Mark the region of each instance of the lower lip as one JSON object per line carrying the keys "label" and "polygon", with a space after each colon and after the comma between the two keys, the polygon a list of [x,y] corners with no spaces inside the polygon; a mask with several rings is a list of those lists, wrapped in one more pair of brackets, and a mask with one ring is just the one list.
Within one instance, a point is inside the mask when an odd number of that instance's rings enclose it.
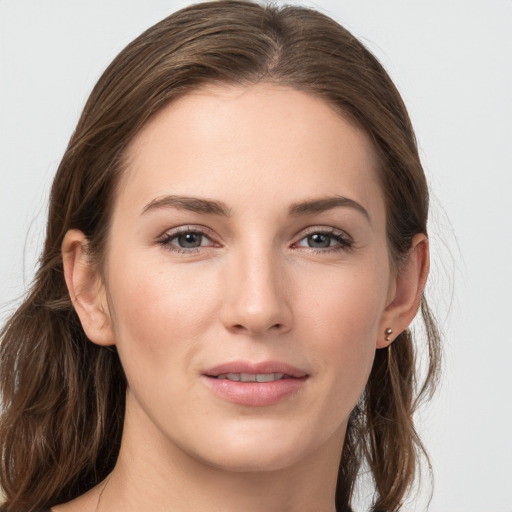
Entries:
{"label": "lower lip", "polygon": [[269,382],[243,382],[233,381],[226,379],[219,379],[214,377],[202,376],[205,383],[216,395],[228,401],[238,404],[248,406],[266,406],[275,404],[297,393],[305,384],[307,377],[297,378],[287,378]]}

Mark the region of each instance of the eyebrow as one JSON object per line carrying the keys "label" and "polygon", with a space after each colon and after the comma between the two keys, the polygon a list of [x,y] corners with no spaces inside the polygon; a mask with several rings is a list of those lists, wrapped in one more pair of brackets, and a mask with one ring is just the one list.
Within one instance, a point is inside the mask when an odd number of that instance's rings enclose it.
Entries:
{"label": "eyebrow", "polygon": [[[220,201],[202,198],[194,197],[170,195],[166,195],[153,200],[143,208],[142,214],[145,214],[153,210],[163,208],[174,208],[191,211],[202,214],[207,214],[227,217],[231,216],[231,209],[224,203]],[[349,198],[337,195],[333,197],[309,200],[293,203],[289,209],[289,215],[295,217],[327,211],[339,207],[347,207],[352,208],[361,213],[370,221],[370,217],[367,210],[359,203]]]}
{"label": "eyebrow", "polygon": [[347,197],[337,195],[337,196],[327,198],[310,200],[292,204],[289,210],[290,216],[297,216],[324,212],[339,207],[347,207],[352,208],[361,213],[370,221],[370,217],[368,211],[359,203]]}
{"label": "eyebrow", "polygon": [[165,208],[175,208],[194,212],[204,214],[223,216],[227,217],[231,215],[231,210],[223,203],[219,201],[194,197],[167,195],[153,200],[144,207],[142,211],[142,215],[156,209]]}

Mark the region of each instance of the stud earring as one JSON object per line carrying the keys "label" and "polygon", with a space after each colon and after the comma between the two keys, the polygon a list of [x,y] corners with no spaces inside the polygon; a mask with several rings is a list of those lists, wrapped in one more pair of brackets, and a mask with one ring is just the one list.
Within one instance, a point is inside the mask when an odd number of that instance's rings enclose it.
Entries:
{"label": "stud earring", "polygon": [[390,336],[393,332],[394,331],[390,328],[387,328],[385,331],[385,335],[386,335],[385,339],[386,341],[390,341]]}

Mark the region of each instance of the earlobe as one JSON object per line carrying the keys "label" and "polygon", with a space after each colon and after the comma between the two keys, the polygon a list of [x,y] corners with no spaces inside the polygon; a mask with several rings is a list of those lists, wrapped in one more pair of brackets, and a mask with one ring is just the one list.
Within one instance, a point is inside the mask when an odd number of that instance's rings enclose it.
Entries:
{"label": "earlobe", "polygon": [[393,295],[382,316],[377,337],[377,348],[384,348],[391,344],[397,336],[407,328],[414,318],[419,308],[429,269],[429,250],[428,239],[425,234],[417,234],[413,239],[408,255],[393,283]]}
{"label": "earlobe", "polygon": [[78,315],[85,333],[90,340],[97,344],[106,346],[115,344],[115,339],[108,307],[104,285],[100,276],[93,266],[87,253],[87,238],[80,230],[70,230],[66,233],[61,247],[65,280],[71,300]]}

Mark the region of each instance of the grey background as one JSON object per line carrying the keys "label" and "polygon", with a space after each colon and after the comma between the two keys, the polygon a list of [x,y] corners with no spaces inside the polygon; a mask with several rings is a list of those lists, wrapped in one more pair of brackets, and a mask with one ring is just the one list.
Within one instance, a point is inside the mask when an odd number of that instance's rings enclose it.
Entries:
{"label": "grey background", "polygon": [[[512,190],[512,2],[508,0],[385,0],[321,0],[307,4],[330,14],[363,40],[385,65],[406,101],[417,133],[423,162],[432,188],[433,210],[430,228],[434,263],[428,291],[445,334],[445,374],[439,394],[419,415],[419,429],[431,453],[435,476],[434,498],[429,509],[433,512],[512,512],[512,342],[508,323],[512,316],[512,210],[510,197]],[[87,96],[101,72],[117,52],[144,29],[189,2],[166,0],[0,0],[0,319],[5,319],[30,282],[43,238],[49,185]],[[419,496],[405,510],[424,510],[428,488],[423,485]]]}

